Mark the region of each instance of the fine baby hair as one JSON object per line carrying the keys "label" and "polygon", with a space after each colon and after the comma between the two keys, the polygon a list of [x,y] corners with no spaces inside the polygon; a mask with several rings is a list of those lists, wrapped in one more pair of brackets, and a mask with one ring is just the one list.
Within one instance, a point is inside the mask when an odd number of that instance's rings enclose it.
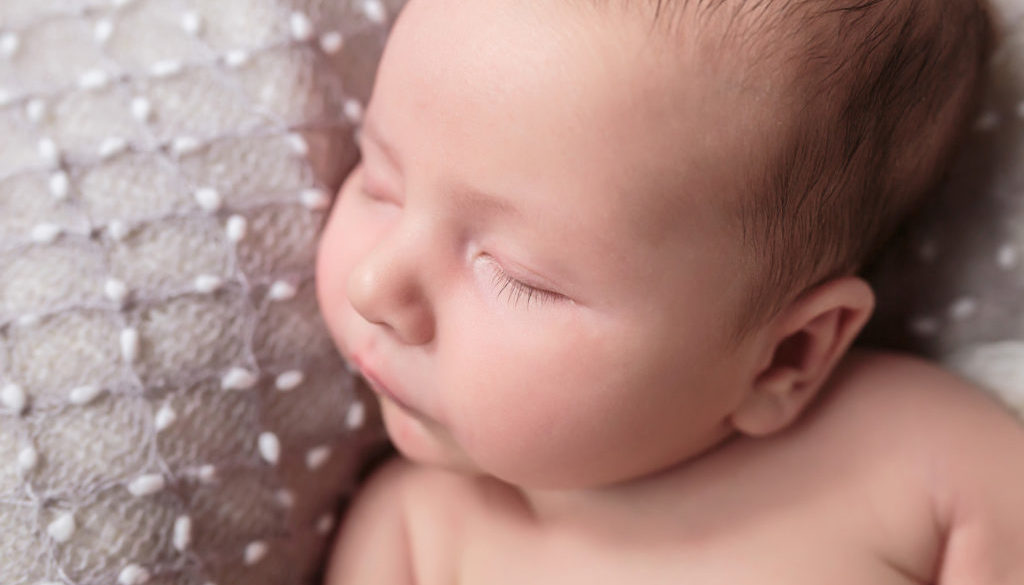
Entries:
{"label": "fine baby hair", "polygon": [[[978,0],[844,0],[686,1],[660,0],[644,3],[643,9],[653,12],[652,29],[675,43],[686,43],[675,26],[678,18],[697,18],[704,24],[696,34],[698,57],[727,77],[759,107],[768,103],[779,110],[776,118],[763,121],[753,132],[770,136],[768,151],[749,154],[756,163],[747,174],[749,196],[733,201],[736,226],[750,255],[755,293],[736,324],[738,334],[754,329],[803,292],[831,278],[860,271],[923,197],[941,179],[975,110],[983,69],[990,53],[991,29],[987,7]],[[597,0],[602,9],[636,10],[636,6]]]}

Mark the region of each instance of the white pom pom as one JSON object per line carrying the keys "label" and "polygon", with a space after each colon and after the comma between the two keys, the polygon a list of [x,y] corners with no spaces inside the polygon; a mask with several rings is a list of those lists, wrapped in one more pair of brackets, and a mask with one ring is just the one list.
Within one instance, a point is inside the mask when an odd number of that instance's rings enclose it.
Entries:
{"label": "white pom pom", "polygon": [[229,240],[236,243],[245,238],[247,231],[247,221],[245,217],[238,215],[233,215],[228,220],[226,226],[226,233]]}
{"label": "white pom pom", "polygon": [[63,171],[58,171],[50,176],[48,185],[51,195],[58,200],[66,200],[69,194],[70,184],[68,175]]}
{"label": "white pom pom", "polygon": [[324,53],[332,55],[338,53],[343,48],[344,38],[339,32],[334,31],[326,33],[320,37],[319,44],[321,49]]}
{"label": "white pom pom", "polygon": [[183,136],[174,139],[170,144],[170,148],[173,155],[180,158],[198,151],[201,145],[198,139],[190,136]]}
{"label": "white pom pom", "polygon": [[73,535],[76,529],[76,524],[73,516],[70,512],[66,512],[59,515],[51,522],[47,525],[47,534],[55,541],[59,543],[65,543],[69,541]]}
{"label": "white pom pom", "polygon": [[181,61],[170,59],[155,62],[150,67],[149,71],[152,76],[156,78],[166,78],[176,75],[182,71],[184,67]]}
{"label": "white pom pom", "polygon": [[361,402],[357,401],[350,406],[346,414],[346,427],[350,430],[354,430],[360,428],[364,424],[366,414],[365,407]]}
{"label": "white pom pom", "polygon": [[196,201],[201,208],[209,212],[217,211],[222,206],[222,199],[220,194],[216,189],[205,187],[197,190],[194,195]]}
{"label": "white pom pom", "polygon": [[118,585],[143,585],[150,580],[150,574],[147,570],[136,564],[130,564],[123,568],[118,577]]}
{"label": "white pom pom", "polygon": [[55,241],[62,232],[62,228],[57,225],[49,223],[44,223],[35,226],[32,230],[30,236],[32,240],[38,243],[51,243]]}
{"label": "white pom pom", "polygon": [[139,343],[139,336],[137,330],[133,328],[128,328],[121,331],[120,338],[120,343],[122,355],[126,362],[131,363],[135,362],[138,357]]}
{"label": "white pom pom", "polygon": [[20,37],[16,34],[12,32],[8,32],[0,35],[0,55],[6,58],[12,57],[18,50],[20,46]]}
{"label": "white pom pom", "polygon": [[121,241],[128,235],[128,227],[124,222],[117,220],[112,220],[107,227],[107,232],[112,239],[116,241]]}
{"label": "white pom pom", "polygon": [[304,379],[304,372],[297,370],[291,370],[278,375],[275,381],[275,385],[277,389],[284,392],[293,390],[303,383]]}
{"label": "white pom pom", "polygon": [[247,565],[255,565],[265,557],[269,550],[267,543],[260,541],[256,541],[247,545],[244,552],[244,563]]}
{"label": "white pom pom", "polygon": [[361,103],[354,99],[349,99],[344,103],[343,110],[344,114],[348,120],[354,124],[358,124],[362,121],[363,113],[363,107]]}
{"label": "white pom pom", "polygon": [[151,119],[152,109],[151,102],[145,97],[138,96],[131,99],[130,108],[133,118],[140,122],[147,122]]}
{"label": "white pom pom", "polygon": [[222,389],[227,390],[246,390],[252,388],[257,383],[258,379],[256,375],[244,368],[239,367],[235,367],[231,369],[222,377],[221,384]]}
{"label": "white pom pom", "polygon": [[23,389],[18,384],[7,384],[0,389],[0,403],[7,409],[17,415],[23,414],[27,406],[27,397]]}
{"label": "white pom pom", "polygon": [[101,159],[106,160],[123,153],[128,149],[128,142],[123,138],[114,136],[116,137],[108,137],[101,142],[99,149],[99,154]]}
{"label": "white pom pom", "polygon": [[200,15],[193,11],[189,11],[182,16],[181,23],[182,29],[188,34],[192,36],[196,36],[200,34],[202,30],[202,20]]}
{"label": "white pom pom", "polygon": [[172,425],[176,421],[177,417],[176,413],[169,405],[165,404],[158,411],[155,416],[155,427],[158,432],[164,430]]}
{"label": "white pom pom", "polygon": [[154,494],[163,490],[165,486],[165,481],[163,476],[159,474],[148,474],[139,477],[130,482],[127,488],[130,493],[137,497],[142,497]]}
{"label": "white pom pom", "polygon": [[300,198],[302,204],[310,210],[319,211],[327,209],[330,205],[330,197],[323,190],[317,189],[307,189],[302,191]]}
{"label": "white pom pom", "polygon": [[309,152],[309,146],[307,141],[301,134],[295,133],[289,133],[286,138],[289,147],[293,153],[299,156],[306,156]]}
{"label": "white pom pom", "polygon": [[263,459],[274,466],[278,463],[280,456],[281,446],[278,438],[275,434],[268,432],[262,432],[258,438],[258,449]]}
{"label": "white pom pom", "polygon": [[312,37],[313,31],[313,24],[306,14],[297,11],[290,14],[289,21],[291,34],[293,39],[299,42],[306,42]]}
{"label": "white pom pom", "polygon": [[38,98],[30,100],[26,105],[26,114],[32,123],[39,123],[45,115],[47,110],[46,102]]}
{"label": "white pom pom", "polygon": [[187,516],[180,516],[175,520],[173,531],[173,546],[179,551],[184,551],[188,548],[191,541],[191,519]]}
{"label": "white pom pom", "polygon": [[95,24],[93,28],[93,37],[96,42],[102,45],[108,42],[114,31],[114,24],[112,20],[108,19],[100,19]]}
{"label": "white pom pom", "polygon": [[268,297],[274,301],[280,301],[289,300],[295,297],[297,291],[295,286],[285,281],[276,281],[271,286],[268,292]]}
{"label": "white pom pom", "polygon": [[128,290],[127,285],[121,280],[111,278],[106,281],[104,285],[104,294],[112,301],[119,304],[123,303],[123,302],[127,296]]}
{"label": "white pom pom", "polygon": [[24,473],[30,471],[35,468],[38,463],[38,453],[33,447],[29,446],[19,450],[17,461],[19,470]]}
{"label": "white pom pom", "polygon": [[362,6],[362,11],[368,20],[376,24],[381,24],[386,20],[387,16],[386,9],[380,0],[364,0]]}
{"label": "white pom pom", "polygon": [[311,470],[315,470],[321,468],[328,460],[331,454],[331,449],[326,446],[318,446],[307,452],[305,460],[307,467]]}
{"label": "white pom pom", "polygon": [[222,285],[224,280],[219,277],[214,275],[200,275],[195,280],[194,285],[196,291],[202,294],[207,294],[217,291]]}
{"label": "white pom pom", "polygon": [[216,466],[209,464],[201,466],[198,470],[198,477],[201,482],[207,484],[213,483],[216,479]]}
{"label": "white pom pom", "polygon": [[32,313],[27,313],[17,317],[15,321],[19,326],[26,327],[32,327],[36,325],[40,322],[41,318],[38,314]]}
{"label": "white pom pom", "polygon": [[1001,247],[997,255],[997,261],[1000,267],[1007,270],[1014,268],[1017,263],[1019,254],[1015,246],[1011,244],[1008,244]]}
{"label": "white pom pom", "polygon": [[55,165],[59,162],[60,154],[59,150],[54,140],[48,137],[40,139],[37,145],[37,151],[39,155],[47,165]]}
{"label": "white pom pom", "polygon": [[80,76],[78,80],[78,87],[84,90],[94,90],[106,87],[111,81],[111,77],[106,71],[97,69],[87,71]]}
{"label": "white pom pom", "polygon": [[246,50],[232,50],[224,54],[224,61],[226,65],[232,68],[238,68],[243,66],[250,60],[251,56]]}
{"label": "white pom pom", "polygon": [[69,395],[69,399],[72,404],[79,405],[85,405],[96,399],[102,392],[102,388],[94,385],[88,385],[84,386],[78,387],[70,391]]}

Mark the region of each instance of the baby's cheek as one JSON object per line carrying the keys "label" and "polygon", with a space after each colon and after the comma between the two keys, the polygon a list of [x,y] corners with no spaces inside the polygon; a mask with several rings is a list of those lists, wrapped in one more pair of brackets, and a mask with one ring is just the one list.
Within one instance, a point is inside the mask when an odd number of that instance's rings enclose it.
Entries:
{"label": "baby's cheek", "polygon": [[453,418],[455,438],[467,453],[481,468],[507,481],[540,486],[568,481],[578,472],[572,468],[582,458],[590,457],[595,438],[600,434],[609,397],[602,365],[590,351],[569,339],[558,341],[538,332],[520,339],[502,339],[500,344],[483,338],[473,345],[479,353],[464,357],[464,369],[458,381],[452,380],[460,389],[449,397]]}

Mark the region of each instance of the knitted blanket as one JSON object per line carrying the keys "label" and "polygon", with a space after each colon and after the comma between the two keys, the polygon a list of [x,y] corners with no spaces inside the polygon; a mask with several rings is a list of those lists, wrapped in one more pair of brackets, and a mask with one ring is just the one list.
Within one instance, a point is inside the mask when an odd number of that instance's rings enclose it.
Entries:
{"label": "knitted blanket", "polygon": [[374,0],[3,0],[0,4],[0,583],[5,585],[284,584],[311,582],[335,522],[339,498],[351,487],[361,446],[377,436],[369,403],[359,398],[319,319],[312,283],[316,237],[332,195],[356,156],[350,137],[361,116],[388,23],[397,6]]}

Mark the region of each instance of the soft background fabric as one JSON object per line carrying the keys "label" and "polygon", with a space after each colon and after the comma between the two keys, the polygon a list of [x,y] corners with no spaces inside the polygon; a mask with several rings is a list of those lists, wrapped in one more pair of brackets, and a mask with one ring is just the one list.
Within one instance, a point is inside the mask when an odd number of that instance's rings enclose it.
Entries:
{"label": "soft background fabric", "polygon": [[371,0],[1,0],[0,5],[0,584],[69,584],[280,585],[309,582],[334,527],[340,497],[354,484],[356,461],[379,432],[370,401],[361,400],[318,319],[312,276],[316,237],[332,195],[357,156],[352,143],[395,4]]}
{"label": "soft background fabric", "polygon": [[863,338],[865,343],[907,350],[933,358],[994,391],[1024,417],[1024,0],[996,0],[993,4],[1001,39],[991,62],[989,87],[976,123],[946,185],[906,225],[895,241],[891,242],[870,275],[879,297],[878,310]]}

